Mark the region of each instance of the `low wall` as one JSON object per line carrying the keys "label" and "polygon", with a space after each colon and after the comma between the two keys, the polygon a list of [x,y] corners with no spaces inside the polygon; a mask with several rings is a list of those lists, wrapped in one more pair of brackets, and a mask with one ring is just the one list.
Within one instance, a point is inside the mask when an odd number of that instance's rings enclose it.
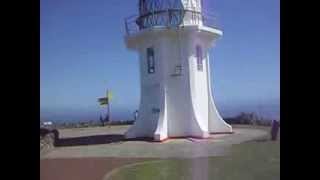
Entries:
{"label": "low wall", "polygon": [[55,128],[54,130],[44,129],[40,128],[40,155],[44,154],[48,152],[54,148],[56,143],[59,138],[59,133]]}

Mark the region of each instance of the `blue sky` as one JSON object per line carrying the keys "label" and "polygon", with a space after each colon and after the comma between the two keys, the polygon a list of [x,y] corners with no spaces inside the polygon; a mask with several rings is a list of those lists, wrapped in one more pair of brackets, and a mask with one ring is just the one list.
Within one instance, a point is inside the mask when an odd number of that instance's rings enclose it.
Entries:
{"label": "blue sky", "polygon": [[[106,88],[111,89],[114,95],[111,109],[116,114],[131,116],[131,112],[138,108],[140,97],[138,55],[126,49],[123,38],[125,33],[124,18],[137,13],[137,0],[128,0],[124,1],[114,0],[41,0],[40,35],[40,60],[41,66],[40,73],[40,105],[42,117],[66,119],[71,118],[98,118],[101,110],[97,102],[97,98],[105,95]],[[235,113],[244,110],[250,111],[250,107],[267,107],[277,105],[275,109],[278,113],[280,93],[280,20],[279,0],[205,0],[206,10],[215,14],[218,18],[220,26],[224,32],[224,36],[218,41],[216,46],[211,52],[211,66],[214,96],[218,107],[223,115],[231,112]]]}

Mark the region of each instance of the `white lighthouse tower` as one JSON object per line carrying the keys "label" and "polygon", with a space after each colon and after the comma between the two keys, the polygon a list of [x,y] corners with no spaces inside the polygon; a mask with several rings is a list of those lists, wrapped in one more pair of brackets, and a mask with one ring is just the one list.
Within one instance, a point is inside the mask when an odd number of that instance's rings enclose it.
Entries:
{"label": "white lighthouse tower", "polygon": [[139,15],[126,19],[126,34],[125,39],[127,47],[138,52],[140,61],[141,99],[138,118],[134,124],[126,133],[126,138],[149,137],[153,137],[154,140],[161,141],[171,137],[191,137],[206,138],[212,133],[227,133],[232,132],[232,127],[225,122],[219,114],[214,103],[210,78],[209,50],[214,44],[217,39],[222,35],[222,31],[212,25],[207,17],[202,11],[202,0],[139,0]]}

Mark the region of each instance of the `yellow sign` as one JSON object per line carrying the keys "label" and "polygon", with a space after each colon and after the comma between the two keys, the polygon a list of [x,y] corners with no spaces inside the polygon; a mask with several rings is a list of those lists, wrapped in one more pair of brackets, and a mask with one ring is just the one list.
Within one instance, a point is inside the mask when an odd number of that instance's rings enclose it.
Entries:
{"label": "yellow sign", "polygon": [[102,105],[107,105],[109,100],[107,99],[109,98],[99,98],[98,100],[101,106]]}
{"label": "yellow sign", "polygon": [[113,98],[112,93],[109,91],[106,92],[106,97],[100,98],[98,98],[98,101],[101,106],[105,106],[109,105],[110,100]]}
{"label": "yellow sign", "polygon": [[113,96],[112,95],[111,91],[107,91],[107,97],[109,101],[111,100]]}

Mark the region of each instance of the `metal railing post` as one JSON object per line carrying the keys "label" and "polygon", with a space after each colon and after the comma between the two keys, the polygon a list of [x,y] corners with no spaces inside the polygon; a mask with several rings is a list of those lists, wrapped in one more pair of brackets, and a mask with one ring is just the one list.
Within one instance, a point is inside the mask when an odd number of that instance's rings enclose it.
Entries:
{"label": "metal railing post", "polygon": [[[204,26],[208,26],[213,28],[217,28],[216,19],[216,17],[212,14],[211,14],[204,12],[199,12],[195,10],[197,9],[193,9],[189,11],[185,9],[178,9],[180,10],[171,9],[167,8],[167,9],[160,12],[155,12],[153,11],[149,13],[151,14],[139,15],[135,15],[128,17],[124,19],[125,27],[126,34],[129,35],[133,33],[137,33],[139,30],[157,25],[162,25],[166,26],[170,28],[173,22],[171,21],[176,20],[182,21],[178,24],[182,27],[186,26],[185,25],[185,21],[184,20],[185,16],[190,18],[190,20],[194,23],[198,23],[202,22]],[[164,22],[160,20],[165,20],[168,22]],[[147,23],[147,26],[144,26],[145,23]],[[150,22],[145,22],[145,21],[149,21]]]}
{"label": "metal railing post", "polygon": [[129,35],[129,31],[127,21],[127,19],[125,19],[125,22],[126,34]]}

